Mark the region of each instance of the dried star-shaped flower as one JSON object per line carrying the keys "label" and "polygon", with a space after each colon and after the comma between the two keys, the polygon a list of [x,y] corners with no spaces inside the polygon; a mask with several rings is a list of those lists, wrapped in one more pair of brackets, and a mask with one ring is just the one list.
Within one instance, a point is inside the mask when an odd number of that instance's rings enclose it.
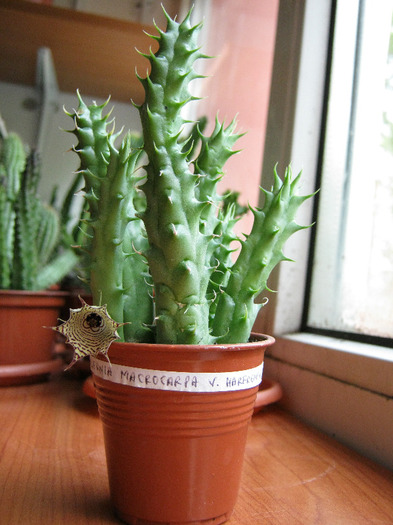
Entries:
{"label": "dried star-shaped flower", "polygon": [[100,306],[93,306],[89,305],[80,297],[83,306],[78,309],[70,309],[70,315],[69,319],[53,329],[63,334],[66,338],[66,342],[72,345],[74,349],[74,354],[73,359],[66,369],[70,368],[77,360],[87,356],[96,356],[101,352],[109,362],[107,354],[110,346],[113,341],[120,337],[116,330],[123,325],[113,320],[108,313],[106,305]]}

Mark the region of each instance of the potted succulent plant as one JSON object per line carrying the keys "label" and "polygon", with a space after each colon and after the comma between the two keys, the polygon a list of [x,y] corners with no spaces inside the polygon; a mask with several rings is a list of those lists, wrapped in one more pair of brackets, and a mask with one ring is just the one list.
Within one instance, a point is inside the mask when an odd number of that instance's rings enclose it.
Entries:
{"label": "potted succulent plant", "polygon": [[[138,107],[143,129],[144,149],[133,148],[130,133],[124,136],[119,146],[114,145],[118,137],[109,125],[104,105],[86,105],[78,93],[79,107],[69,114],[75,122],[74,132],[78,140],[75,150],[79,156],[85,183],[85,198],[89,204],[90,250],[90,282],[94,303],[71,311],[70,319],[57,328],[75,347],[75,360],[90,354],[99,409],[103,424],[111,495],[117,515],[128,523],[224,523],[232,512],[238,491],[248,423],[262,374],[264,349],[274,341],[272,337],[250,333],[260,306],[255,300],[266,288],[270,272],[284,257],[282,250],[287,238],[302,228],[294,221],[298,208],[309,196],[296,195],[299,177],[293,179],[288,168],[282,181],[277,174],[271,191],[263,190],[265,201],[260,209],[252,209],[254,224],[251,233],[240,241],[241,247],[236,259],[232,259],[236,207],[218,194],[217,185],[223,175],[223,165],[231,155],[237,138],[234,122],[226,127],[217,121],[210,137],[199,132],[199,148],[181,135],[186,124],[181,110],[190,100],[189,83],[198,76],[193,67],[195,61],[203,57],[197,43],[198,25],[191,25],[190,12],[181,24],[167,16],[167,31],[157,30],[158,52],[145,55],[151,66],[150,74],[141,80],[145,90],[145,102]],[[144,151],[148,160],[144,170],[140,169],[140,158]]]}
{"label": "potted succulent plant", "polygon": [[0,385],[18,384],[37,381],[56,369],[60,369],[62,365],[61,361],[53,359],[53,332],[41,329],[43,325],[50,326],[56,322],[60,309],[65,303],[65,292],[47,289],[56,284],[76,265],[77,254],[69,247],[60,250],[61,241],[60,222],[57,212],[52,206],[42,203],[37,193],[40,174],[40,169],[37,154],[26,147],[17,133],[8,133],[5,124],[1,120],[0,131]]}

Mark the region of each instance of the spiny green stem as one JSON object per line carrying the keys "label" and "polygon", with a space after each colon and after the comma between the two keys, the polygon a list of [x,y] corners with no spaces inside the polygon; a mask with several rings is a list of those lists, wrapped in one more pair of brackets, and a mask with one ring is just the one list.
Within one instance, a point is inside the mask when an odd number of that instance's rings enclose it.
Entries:
{"label": "spiny green stem", "polygon": [[137,217],[140,198],[138,187],[140,179],[135,173],[137,162],[141,152],[131,148],[132,137],[130,133],[125,136],[118,151],[114,144],[115,136],[112,131],[107,130],[107,115],[102,115],[106,104],[99,106],[94,104],[87,106],[78,93],[79,101],[78,111],[69,115],[74,119],[75,125],[74,133],[78,139],[78,144],[75,148],[81,162],[81,170],[85,183],[84,190],[90,216],[88,222],[92,237],[87,248],[90,252],[90,284],[95,304],[105,303],[111,316],[120,323],[128,323],[118,329],[121,340],[132,341],[149,341],[152,336],[150,328],[153,322],[153,302],[151,296],[151,288],[146,277],[146,267],[145,260],[141,252],[147,250],[147,240],[144,234],[142,221]]}
{"label": "spiny green stem", "polygon": [[256,317],[261,305],[255,303],[256,297],[267,288],[267,281],[271,272],[279,262],[287,260],[282,250],[285,243],[291,235],[305,227],[298,225],[295,221],[295,216],[301,204],[312,195],[300,196],[295,193],[300,179],[300,175],[292,180],[291,171],[288,167],[282,183],[275,170],[275,183],[271,192],[265,191],[265,203],[261,209],[254,209],[254,223],[250,234],[242,243],[242,248],[238,258],[231,270],[231,274],[227,285],[220,295],[216,309],[213,327],[213,333],[221,343],[243,342],[247,341]]}

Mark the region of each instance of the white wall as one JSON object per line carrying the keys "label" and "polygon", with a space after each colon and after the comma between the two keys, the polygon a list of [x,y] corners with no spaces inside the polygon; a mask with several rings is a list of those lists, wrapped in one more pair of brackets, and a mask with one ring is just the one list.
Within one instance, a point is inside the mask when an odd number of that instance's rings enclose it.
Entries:
{"label": "white wall", "polygon": [[[78,106],[77,94],[59,92],[56,107],[53,112],[45,134],[47,138],[42,153],[42,179],[40,187],[40,195],[45,200],[49,199],[54,186],[58,184],[60,197],[66,191],[73,179],[73,172],[78,169],[79,162],[76,154],[70,151],[71,146],[76,143],[76,137],[72,134],[63,130],[73,128],[73,123],[71,118],[64,113],[63,106],[69,111]],[[8,131],[16,131],[30,147],[34,147],[37,140],[39,116],[39,98],[38,91],[32,87],[0,82],[0,113],[5,121]],[[125,130],[140,131],[139,115],[133,105],[110,100],[107,108],[115,107],[111,116],[115,117],[116,129],[120,130],[124,125]],[[94,100],[92,96],[82,94],[85,103],[89,104]],[[105,102],[101,99],[95,99],[98,104]]]}

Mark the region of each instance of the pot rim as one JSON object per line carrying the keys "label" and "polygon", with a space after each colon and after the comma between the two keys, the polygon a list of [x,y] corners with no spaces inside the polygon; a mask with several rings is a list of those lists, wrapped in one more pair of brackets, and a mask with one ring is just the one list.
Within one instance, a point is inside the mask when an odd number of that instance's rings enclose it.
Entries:
{"label": "pot rim", "polygon": [[0,289],[0,295],[17,296],[25,296],[29,297],[40,296],[46,296],[65,297],[69,295],[69,291],[59,290],[30,290],[8,289]]}
{"label": "pot rim", "polygon": [[[200,344],[176,344],[156,343],[124,342],[114,341],[109,348],[109,354],[111,349],[121,351],[123,346],[124,352],[131,349],[135,350],[139,349],[144,352],[148,351],[152,352],[166,350],[164,351],[180,352],[184,351],[201,350],[205,349],[212,351],[238,351],[242,349],[246,350],[247,349],[266,347],[273,345],[275,342],[275,338],[269,335],[252,332],[249,341],[244,343],[236,343]],[[106,359],[101,356],[104,361]]]}

